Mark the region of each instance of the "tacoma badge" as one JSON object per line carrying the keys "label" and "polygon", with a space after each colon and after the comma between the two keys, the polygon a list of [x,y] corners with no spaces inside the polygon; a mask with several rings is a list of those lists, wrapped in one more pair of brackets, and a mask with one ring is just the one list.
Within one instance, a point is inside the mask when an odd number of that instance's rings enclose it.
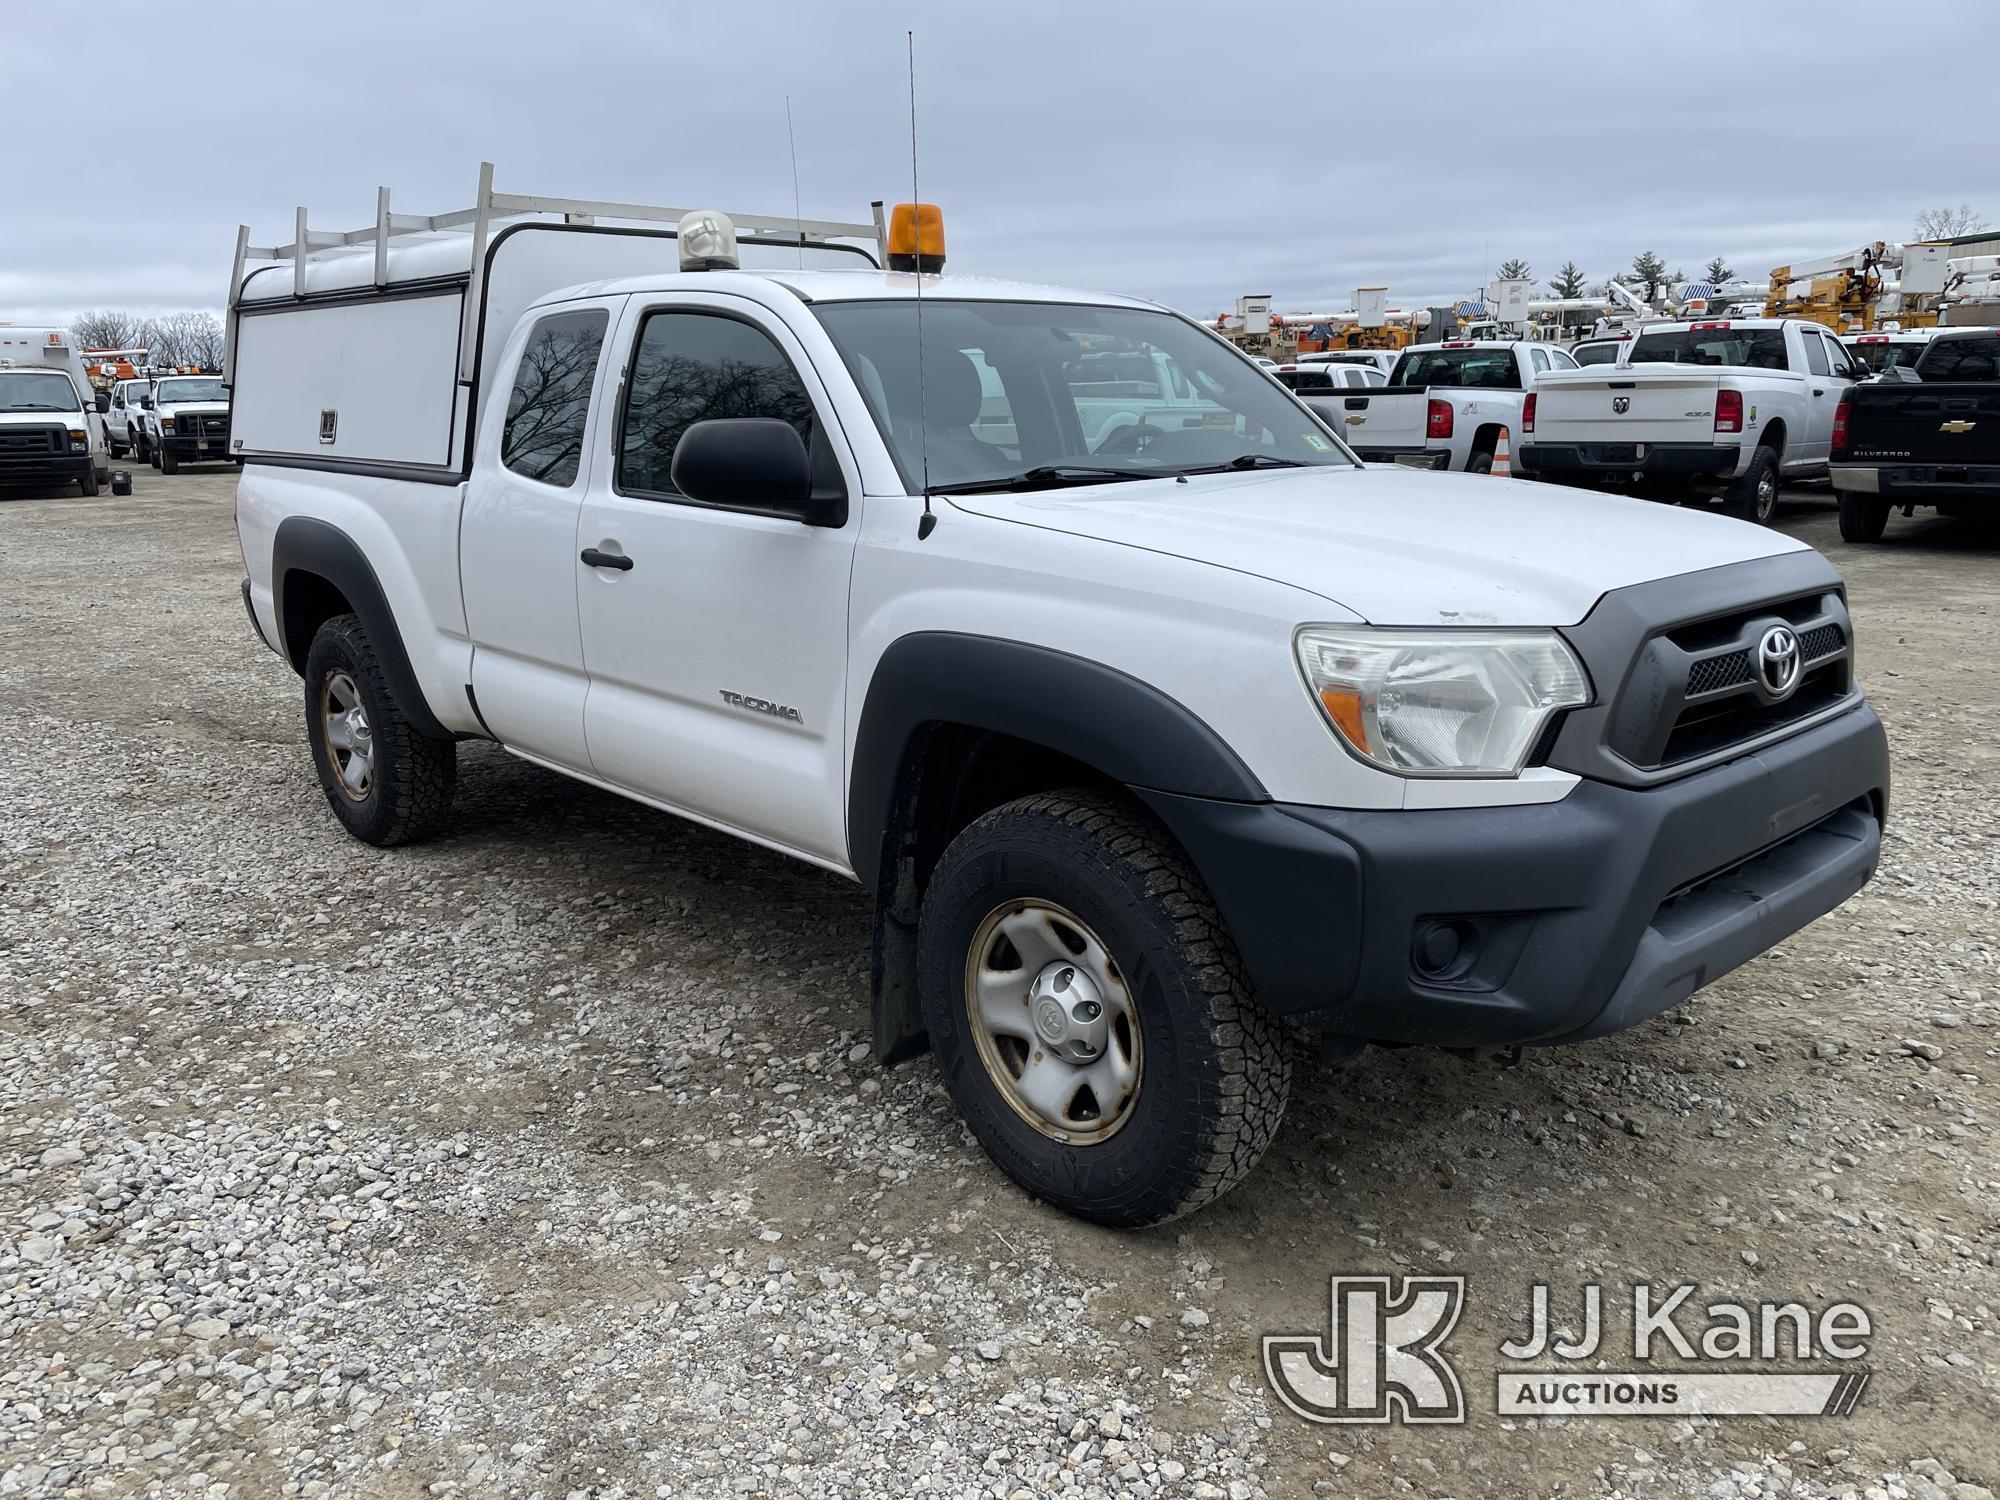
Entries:
{"label": "tacoma badge", "polygon": [[757,697],[748,696],[726,690],[720,690],[719,695],[724,702],[733,707],[756,712],[802,724],[802,719],[798,709],[782,705]]}

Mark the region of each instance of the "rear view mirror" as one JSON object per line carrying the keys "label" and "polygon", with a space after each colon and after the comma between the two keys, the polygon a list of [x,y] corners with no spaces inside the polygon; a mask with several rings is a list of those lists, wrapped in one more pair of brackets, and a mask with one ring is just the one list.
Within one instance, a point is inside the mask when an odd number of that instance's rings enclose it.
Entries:
{"label": "rear view mirror", "polygon": [[143,409],[152,410],[155,405],[154,398],[150,395],[142,395],[140,398],[140,404]]}
{"label": "rear view mirror", "polygon": [[815,465],[804,440],[790,423],[773,418],[748,417],[701,420],[688,427],[675,448],[670,470],[673,486],[690,501],[728,509],[790,516],[811,525],[840,526],[846,519],[846,494],[835,472],[832,483],[815,482]]}
{"label": "rear view mirror", "polygon": [[109,411],[111,404],[111,398],[108,392],[100,391],[94,394],[95,408],[101,414]]}

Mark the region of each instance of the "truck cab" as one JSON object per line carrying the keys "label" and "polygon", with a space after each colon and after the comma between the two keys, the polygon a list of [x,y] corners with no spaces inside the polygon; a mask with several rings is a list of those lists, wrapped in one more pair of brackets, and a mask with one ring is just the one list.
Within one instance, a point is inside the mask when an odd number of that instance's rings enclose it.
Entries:
{"label": "truck cab", "polygon": [[140,399],[140,420],[144,450],[152,465],[168,474],[176,473],[183,463],[224,461],[230,459],[230,395],[220,375],[172,375],[159,378]]}
{"label": "truck cab", "polygon": [[[942,222],[927,204],[847,224],[497,194],[484,167],[469,231],[396,245],[385,193],[377,233],[295,230],[295,249],[238,252],[229,337],[245,603],[254,631],[300,675],[303,729],[329,813],[357,839],[394,847],[446,826],[461,743],[475,742],[852,879],[873,899],[872,1036],[883,1065],[924,1055],[996,1166],[1046,1201],[1110,1226],[1153,1225],[1211,1202],[1247,1174],[1280,1126],[1298,1032],[1328,1044],[1550,1045],[1605,1034],[1662,1011],[1850,896],[1874,871],[1887,795],[1887,747],[1852,671],[1852,631],[1838,574],[1809,547],[1717,516],[1601,504],[1561,491],[1370,468],[1311,410],[1207,328],[1137,299],[946,275]],[[1176,411],[1111,428],[1098,408],[1129,363]]]}
{"label": "truck cab", "polygon": [[0,487],[47,487],[75,484],[84,496],[95,496],[111,478],[102,414],[85,374],[81,354],[66,330],[0,324]]}
{"label": "truck cab", "polygon": [[104,414],[107,446],[112,459],[119,459],[135,451],[142,459],[146,456],[142,445],[144,422],[144,400],[151,395],[152,382],[149,378],[136,377],[117,380],[110,392],[110,403]]}

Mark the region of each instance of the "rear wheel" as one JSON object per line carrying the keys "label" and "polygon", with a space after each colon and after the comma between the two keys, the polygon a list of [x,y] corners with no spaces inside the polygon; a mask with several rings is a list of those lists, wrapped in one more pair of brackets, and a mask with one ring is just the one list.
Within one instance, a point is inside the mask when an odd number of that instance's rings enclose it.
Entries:
{"label": "rear wheel", "polygon": [[1278,1025],[1255,1004],[1232,940],[1199,877],[1166,832],[1142,810],[1105,793],[1075,791],[1033,795],[992,810],[961,831],[942,856],[923,899],[918,961],[926,1021],[945,1084],[970,1128],[999,1167],[1030,1193],[1087,1219],[1121,1228],[1161,1223],[1213,1201],[1246,1175],[1272,1141],[1285,1107],[1290,1075]]}
{"label": "rear wheel", "polygon": [[334,616],[319,628],[308,653],[305,674],[307,726],[315,766],[330,808],[351,834],[369,843],[388,846],[419,840],[436,832],[448,817],[455,781],[455,743],[420,734],[398,707],[372,642],[357,616]]}
{"label": "rear wheel", "polygon": [[1769,525],[1774,517],[1779,488],[1778,456],[1771,448],[1759,446],[1744,474],[1730,484],[1724,495],[1726,514],[1762,525]]}
{"label": "rear wheel", "polygon": [[1464,471],[1470,474],[1491,475],[1494,456],[1492,452],[1481,451],[1470,454]]}
{"label": "rear wheel", "polygon": [[1883,535],[1891,508],[1889,502],[1878,497],[1842,491],[1838,497],[1839,530],[1843,541],[1854,543],[1871,543],[1879,541]]}

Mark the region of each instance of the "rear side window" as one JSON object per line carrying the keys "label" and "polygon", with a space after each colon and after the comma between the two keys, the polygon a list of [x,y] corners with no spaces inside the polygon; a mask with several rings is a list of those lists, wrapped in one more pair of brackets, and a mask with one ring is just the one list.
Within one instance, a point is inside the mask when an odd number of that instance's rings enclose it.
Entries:
{"label": "rear side window", "polygon": [[1816,375],[1828,375],[1830,368],[1824,346],[1818,336],[1809,334],[1803,338],[1804,351],[1809,373]]}
{"label": "rear side window", "polygon": [[540,320],[530,333],[517,368],[502,439],[501,463],[526,478],[557,487],[569,487],[578,477],[588,408],[608,319],[605,309],[556,314]]}
{"label": "rear side window", "polygon": [[1335,373],[1326,366],[1275,371],[1275,378],[1294,391],[1309,391],[1332,389],[1336,384]]}
{"label": "rear side window", "polygon": [[1589,366],[1616,363],[1619,351],[1619,345],[1607,343],[1582,346],[1574,350],[1574,360],[1578,366]]}
{"label": "rear side window", "polygon": [[811,448],[814,422],[812,402],[791,362],[765,332],[751,324],[725,315],[689,312],[657,312],[648,317],[639,334],[619,440],[618,487],[623,491],[671,497],[679,494],[669,475],[674,451],[687,428],[701,420],[753,417],[774,418],[791,424]]}

